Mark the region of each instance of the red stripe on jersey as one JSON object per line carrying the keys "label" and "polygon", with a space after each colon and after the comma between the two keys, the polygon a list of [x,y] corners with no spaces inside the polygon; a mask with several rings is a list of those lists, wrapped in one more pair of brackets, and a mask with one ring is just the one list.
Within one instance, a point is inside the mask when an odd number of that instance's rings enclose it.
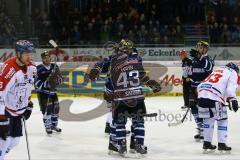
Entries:
{"label": "red stripe on jersey", "polygon": [[[200,89],[198,92],[198,93],[202,91],[208,91],[212,93],[214,92],[208,89]],[[222,97],[218,97],[224,102],[225,101]]]}
{"label": "red stripe on jersey", "polygon": [[4,62],[4,63],[1,68],[0,75],[0,91],[3,91],[9,82],[16,72],[20,70],[20,68],[17,64],[16,61],[16,57],[13,57],[11,58]]}
{"label": "red stripe on jersey", "polygon": [[0,119],[6,119],[6,116],[4,115],[0,115]]}

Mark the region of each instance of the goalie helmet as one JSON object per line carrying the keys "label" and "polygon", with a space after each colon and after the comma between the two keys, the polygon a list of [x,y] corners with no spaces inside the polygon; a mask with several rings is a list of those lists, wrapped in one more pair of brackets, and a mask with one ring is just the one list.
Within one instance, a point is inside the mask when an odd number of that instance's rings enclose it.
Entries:
{"label": "goalie helmet", "polygon": [[226,66],[236,71],[238,75],[239,73],[239,67],[235,64],[231,62],[227,64],[226,65]]}
{"label": "goalie helmet", "polygon": [[36,52],[34,47],[33,43],[29,42],[31,41],[23,40],[18,40],[15,45],[15,48],[16,52],[20,52],[21,53],[26,52],[30,52],[35,53]]}

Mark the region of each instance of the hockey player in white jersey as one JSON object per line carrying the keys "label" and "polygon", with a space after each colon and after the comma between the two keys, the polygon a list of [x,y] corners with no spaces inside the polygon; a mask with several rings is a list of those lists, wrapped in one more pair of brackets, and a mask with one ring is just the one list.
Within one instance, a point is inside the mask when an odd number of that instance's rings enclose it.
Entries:
{"label": "hockey player in white jersey", "polygon": [[227,108],[224,102],[227,102],[229,106],[229,109],[235,112],[238,110],[238,102],[236,98],[236,92],[238,85],[237,83],[239,70],[238,66],[233,63],[228,63],[225,67],[221,67],[215,70],[199,85],[197,90],[198,92],[198,103],[199,117],[203,119],[203,129],[204,141],[203,146],[204,152],[212,151],[216,149],[216,146],[211,144],[213,135],[215,121],[217,121],[218,147],[218,151],[229,151],[232,149],[226,145],[227,139],[228,120],[227,113]]}
{"label": "hockey player in white jersey", "polygon": [[18,40],[15,47],[16,53],[16,57],[11,58],[6,61],[2,66],[0,73],[0,160],[4,160],[5,154],[18,144],[21,136],[22,136],[22,117],[26,120],[30,117],[32,108],[33,108],[33,103],[30,101],[32,88],[33,88],[34,77],[36,74],[36,68],[34,64],[33,66],[32,60],[32,56],[35,51],[33,44],[31,42],[24,40]]}

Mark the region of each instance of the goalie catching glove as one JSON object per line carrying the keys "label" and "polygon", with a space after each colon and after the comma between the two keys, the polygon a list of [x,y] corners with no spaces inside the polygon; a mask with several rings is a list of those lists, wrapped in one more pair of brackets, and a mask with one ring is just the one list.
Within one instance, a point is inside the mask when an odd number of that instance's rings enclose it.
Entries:
{"label": "goalie catching glove", "polygon": [[99,70],[94,68],[92,69],[91,69],[88,75],[88,76],[91,81],[95,81],[99,74]]}
{"label": "goalie catching glove", "polygon": [[235,111],[233,112],[237,112],[238,108],[238,100],[237,102],[236,98],[230,97],[231,98],[227,98],[227,102],[229,103],[229,109]]}

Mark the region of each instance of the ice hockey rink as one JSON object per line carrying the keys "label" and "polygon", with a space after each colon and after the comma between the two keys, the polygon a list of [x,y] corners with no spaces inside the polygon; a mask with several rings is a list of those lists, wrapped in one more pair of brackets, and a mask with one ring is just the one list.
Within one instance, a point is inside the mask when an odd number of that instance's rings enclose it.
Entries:
{"label": "ice hockey rink", "polygon": [[[188,120],[184,124],[174,127],[168,128],[168,122],[173,120],[172,116],[182,114],[186,113],[179,108],[183,103],[182,97],[150,97],[145,100],[148,113],[157,112],[163,114],[168,115],[168,120],[163,120],[164,117],[159,116],[151,120],[147,117],[146,121],[146,137],[145,144],[148,148],[148,155],[144,159],[156,160],[163,159],[204,159],[202,160],[211,159],[232,159],[240,159],[240,112],[236,113],[229,111],[229,132],[228,143],[232,148],[231,154],[227,155],[221,155],[217,152],[210,154],[202,154],[202,143],[198,143],[194,141],[193,137],[196,132],[194,122],[188,116]],[[104,131],[106,115],[100,117],[95,119],[83,122],[68,122],[60,120],[59,125],[64,131],[60,134],[55,134],[50,137],[46,135],[42,122],[42,116],[39,110],[38,102],[36,98],[34,98],[35,109],[31,117],[27,122],[28,135],[30,144],[31,160],[81,160],[93,160],[122,159],[121,157],[108,155],[108,138],[105,136]],[[74,100],[74,102],[71,107],[71,113],[82,113],[94,109],[97,105],[101,103],[101,100],[93,98],[66,98]],[[28,160],[25,137],[22,137],[20,145],[15,148],[6,156],[6,160]],[[214,140],[213,144],[216,144],[216,128],[215,126]]]}

